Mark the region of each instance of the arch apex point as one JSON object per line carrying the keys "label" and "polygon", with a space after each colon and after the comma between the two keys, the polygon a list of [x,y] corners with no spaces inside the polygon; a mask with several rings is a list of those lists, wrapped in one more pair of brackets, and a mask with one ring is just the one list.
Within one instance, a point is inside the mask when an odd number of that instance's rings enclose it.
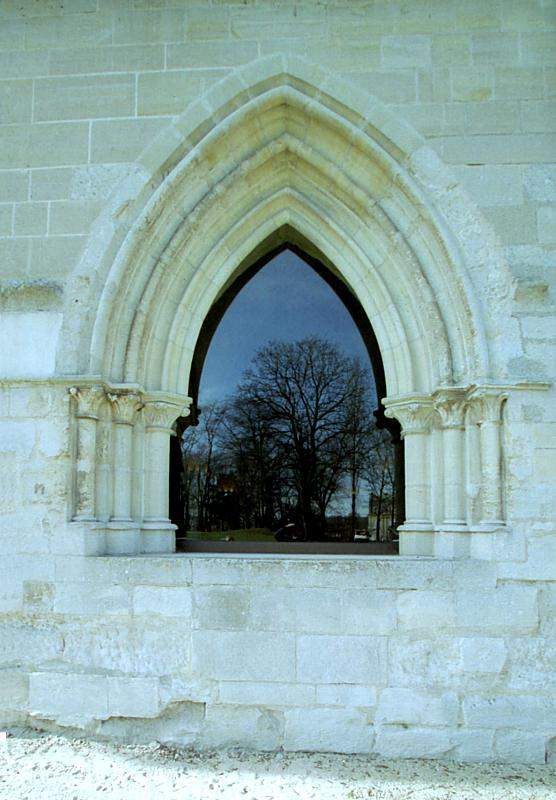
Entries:
{"label": "arch apex point", "polygon": [[[252,83],[254,78],[258,81],[276,75],[287,72],[287,55],[276,53],[257,58],[243,64],[234,70],[241,78],[247,86]],[[245,79],[249,76],[248,80]]]}

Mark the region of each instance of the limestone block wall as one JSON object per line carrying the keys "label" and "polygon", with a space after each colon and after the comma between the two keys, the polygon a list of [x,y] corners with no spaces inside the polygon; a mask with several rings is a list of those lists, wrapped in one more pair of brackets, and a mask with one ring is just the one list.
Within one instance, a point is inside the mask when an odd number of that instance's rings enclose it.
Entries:
{"label": "limestone block wall", "polygon": [[500,579],[494,564],[420,559],[294,559],[185,556],[98,558],[63,555],[54,558],[53,573],[34,574],[25,584],[20,613],[4,615],[2,626],[2,719],[25,720],[43,729],[60,727],[127,741],[157,740],[182,745],[375,753],[385,756],[454,758],[467,761],[497,759],[543,763],[554,747],[554,644],[549,641],[555,613],[547,586],[520,578]]}
{"label": "limestone block wall", "polygon": [[408,4],[312,2],[189,3],[119,0],[76,0],[34,3],[5,1],[0,12],[0,261],[11,265],[4,279],[40,288],[41,305],[56,305],[56,293],[78,259],[91,226],[110,193],[142,151],[191,101],[237,66],[271,53],[297,54],[324,65],[382,100],[425,136],[445,162],[449,163],[487,216],[506,247],[519,282],[516,288],[523,330],[532,358],[552,335],[545,322],[547,267],[553,266],[556,235],[554,210],[555,153],[556,9],[552,0],[508,0],[501,2],[421,0]]}
{"label": "limestone block wall", "polygon": [[[555,457],[554,328],[556,6],[552,0],[360,2],[159,2],[155,0],[5,0],[0,6],[0,726],[27,723],[126,739],[171,741],[203,747],[235,744],[264,749],[315,749],[448,758],[541,761],[553,758],[556,723],[554,674],[556,599]],[[101,557],[100,534],[71,519],[76,432],[68,389],[80,381],[55,372],[66,287],[104,208],[116,206],[114,221],[125,217],[127,200],[117,207],[118,186],[143,178],[138,158],[189,104],[241,65],[274,53],[303,56],[385,103],[403,124],[416,129],[449,167],[487,219],[514,276],[507,297],[524,352],[511,371],[545,388],[514,391],[505,403],[501,465],[505,527],[483,538],[479,559],[418,558],[374,559],[213,558],[176,556]],[[486,268],[476,279],[493,305],[501,300]],[[468,483],[464,494],[471,505],[477,488]],[[84,296],[93,273],[81,277]],[[84,308],[83,320],[97,311]]]}
{"label": "limestone block wall", "polygon": [[509,456],[512,506],[521,518],[510,531],[493,537],[491,559],[228,557],[174,555],[94,556],[94,537],[79,537],[67,516],[70,439],[67,387],[33,387],[23,383],[3,389],[0,428],[3,440],[0,581],[0,726],[21,724],[129,741],[162,741],[201,748],[219,746],[374,753],[389,756],[536,762],[553,759],[556,730],[556,687],[554,681],[556,598],[556,539],[547,519],[550,486],[538,441],[552,425],[531,419],[541,409],[534,392],[511,411],[516,416]]}

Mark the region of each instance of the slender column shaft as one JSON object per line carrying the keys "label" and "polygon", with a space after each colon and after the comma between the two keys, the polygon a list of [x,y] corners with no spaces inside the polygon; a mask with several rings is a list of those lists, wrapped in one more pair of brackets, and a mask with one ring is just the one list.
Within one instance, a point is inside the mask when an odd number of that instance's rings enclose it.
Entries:
{"label": "slender column shaft", "polygon": [[114,447],[112,431],[112,418],[100,418],[97,424],[96,442],[97,460],[97,485],[96,489],[97,501],[97,519],[107,521],[112,514],[114,489],[113,471],[114,463]]}
{"label": "slender column shaft", "polygon": [[102,388],[98,386],[72,387],[69,393],[77,400],[77,445],[75,479],[75,499],[73,520],[78,521],[94,521],[96,517],[96,440],[98,416],[98,408],[104,396]]}
{"label": "slender column shaft", "polygon": [[430,478],[431,500],[431,518],[434,525],[438,525],[444,520],[444,485],[443,481],[444,469],[443,431],[436,426],[431,430],[430,439],[430,465],[431,471]]}
{"label": "slender column shaft", "polygon": [[444,463],[443,478],[444,505],[443,524],[450,527],[457,526],[462,528],[466,526],[465,499],[465,462],[464,458],[465,448],[465,430],[464,419],[466,404],[466,396],[464,390],[458,387],[438,391],[435,395],[435,406],[442,422],[443,465]]}
{"label": "slender column shaft", "polygon": [[395,451],[395,485],[396,489],[395,506],[395,526],[398,527],[404,523],[406,515],[405,505],[406,507],[405,490],[405,455],[403,442],[401,438],[394,443]]}
{"label": "slender column shaft", "polygon": [[108,395],[114,410],[114,496],[112,520],[131,522],[132,496],[133,454],[133,423],[136,412],[140,407],[139,396],[132,392],[123,392]]}
{"label": "slender column shaft", "polygon": [[444,448],[444,521],[448,524],[464,525],[466,523],[465,512],[464,485],[464,430],[462,426],[445,428],[443,432]]}
{"label": "slender column shaft", "polygon": [[500,524],[503,520],[502,497],[501,462],[500,431],[500,425],[499,421],[485,420],[480,425],[482,468],[482,489],[481,522],[489,525]]}
{"label": "slender column shaft", "polygon": [[480,439],[480,430],[472,414],[469,413],[466,426],[466,442],[465,446],[466,460],[466,514],[467,520],[470,525],[476,524],[479,520],[479,498],[481,482]]}
{"label": "slender column shaft", "polygon": [[501,416],[502,403],[508,395],[494,387],[485,387],[477,390],[472,397],[480,429],[481,491],[481,525],[488,527],[496,527],[504,523],[502,467]]}
{"label": "slender column shaft", "polygon": [[133,463],[132,486],[132,505],[131,509],[132,517],[137,520],[142,520],[144,516],[144,487],[145,483],[144,468],[144,455],[145,433],[143,424],[139,423],[133,427]]}
{"label": "slender column shaft", "polygon": [[145,521],[169,523],[168,515],[169,493],[169,444],[171,431],[169,428],[147,427],[145,441],[145,504],[144,509]]}
{"label": "slender column shaft", "polygon": [[96,492],[95,467],[96,431],[97,419],[90,417],[78,417],[77,440],[76,489],[75,520],[88,521],[95,519],[95,496]]}
{"label": "slender column shaft", "polygon": [[405,506],[406,518],[402,529],[432,530],[430,479],[430,440],[431,406],[430,399],[418,396],[413,399],[389,406],[385,410],[386,416],[395,418],[400,422],[404,444],[405,476]]}
{"label": "slender column shaft", "polygon": [[142,552],[171,552],[175,547],[175,526],[169,521],[169,469],[170,437],[173,433],[172,425],[180,414],[187,415],[188,410],[172,402],[152,399],[146,402],[143,412],[145,423],[144,456],[144,516],[142,528]]}
{"label": "slender column shaft", "polygon": [[406,518],[405,525],[410,526],[416,524],[421,525],[430,523],[430,503],[428,434],[423,431],[410,432],[404,435],[405,447],[405,476],[406,498]]}
{"label": "slender column shaft", "polygon": [[115,427],[115,443],[114,482],[114,505],[112,519],[117,520],[131,520],[131,465],[132,443],[132,429],[131,425],[119,423]]}

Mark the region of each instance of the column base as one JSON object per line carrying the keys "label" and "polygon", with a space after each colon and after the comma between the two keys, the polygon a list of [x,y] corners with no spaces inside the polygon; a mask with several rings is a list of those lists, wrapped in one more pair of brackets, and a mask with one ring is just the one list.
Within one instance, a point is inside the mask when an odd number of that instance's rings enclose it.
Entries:
{"label": "column base", "polygon": [[507,527],[505,522],[501,520],[494,520],[490,521],[481,521],[475,526],[474,530],[485,533],[493,532],[498,531]]}
{"label": "column base", "polygon": [[141,553],[174,553],[176,548],[176,537],[175,533],[177,526],[171,523],[156,520],[151,522],[143,522],[141,529]]}
{"label": "column base", "polygon": [[106,538],[106,554],[111,555],[135,555],[140,553],[141,538],[139,525],[135,522],[131,521],[124,521],[112,520],[107,523],[105,528]]}
{"label": "column base", "polygon": [[449,520],[441,523],[436,526],[436,530],[442,532],[446,532],[461,533],[469,531],[469,526],[465,520],[449,521]]}
{"label": "column base", "polygon": [[434,533],[430,524],[427,526],[420,523],[415,524],[411,523],[410,525],[403,525],[398,528],[399,538],[399,554],[411,556],[415,555],[426,556],[432,556],[434,553]]}

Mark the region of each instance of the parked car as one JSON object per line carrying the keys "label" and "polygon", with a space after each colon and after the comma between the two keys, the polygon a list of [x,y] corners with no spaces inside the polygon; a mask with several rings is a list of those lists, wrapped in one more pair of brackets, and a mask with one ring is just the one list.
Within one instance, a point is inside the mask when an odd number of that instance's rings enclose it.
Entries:
{"label": "parked car", "polygon": [[295,523],[291,522],[286,524],[275,532],[275,537],[276,541],[297,541],[305,539],[303,533]]}

